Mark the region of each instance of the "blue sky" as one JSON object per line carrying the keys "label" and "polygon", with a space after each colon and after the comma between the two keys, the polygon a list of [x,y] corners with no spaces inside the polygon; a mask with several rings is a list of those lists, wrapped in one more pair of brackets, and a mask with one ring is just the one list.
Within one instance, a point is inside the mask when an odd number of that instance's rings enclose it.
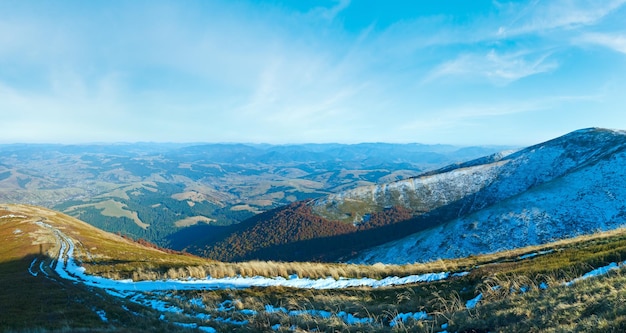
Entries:
{"label": "blue sky", "polygon": [[530,145],[579,129],[592,126],[626,129],[626,0],[587,1],[569,0],[533,1],[375,1],[371,0],[173,1],[0,1],[0,143],[29,142],[73,143],[154,141],[159,142],[243,142],[270,143],[335,142],[346,143],[375,142]]}

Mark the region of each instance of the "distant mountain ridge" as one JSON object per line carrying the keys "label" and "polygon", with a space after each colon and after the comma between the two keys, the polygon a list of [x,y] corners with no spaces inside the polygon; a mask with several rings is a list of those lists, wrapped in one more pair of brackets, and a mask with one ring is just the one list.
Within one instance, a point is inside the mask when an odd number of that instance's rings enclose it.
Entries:
{"label": "distant mountain ridge", "polygon": [[[344,260],[352,256],[354,262],[374,263],[378,262],[401,263],[464,256],[541,243],[603,229],[615,228],[626,223],[626,170],[621,167],[626,160],[626,132],[592,128],[573,132],[555,139],[514,152],[499,153],[464,163],[455,164],[411,178],[388,183],[364,186],[311,200],[306,203],[307,213],[316,217],[298,222],[302,225],[313,225],[319,222],[349,225],[347,230],[333,236],[327,234],[304,239],[296,237],[268,243],[261,234],[250,244],[248,228],[275,230],[285,223],[272,218],[265,219],[257,217],[253,224],[245,224],[225,238],[206,246],[196,244],[196,249],[204,248],[202,253],[217,255],[216,248],[225,249],[234,246],[248,249],[235,258],[218,256],[221,260],[268,259],[263,253],[276,253],[274,260],[294,260],[294,252],[307,252],[296,260]],[[278,215],[287,216],[294,207],[276,209]],[[388,218],[381,221],[380,215],[390,213]],[[377,225],[368,225],[375,216]],[[310,252],[308,246],[319,250]],[[565,226],[558,221],[568,221]],[[535,198],[542,198],[537,204]]]}
{"label": "distant mountain ridge", "polygon": [[189,226],[201,225],[222,226],[238,223],[257,214],[303,200],[314,198],[360,186],[402,179],[454,162],[467,160],[497,151],[497,147],[459,147],[443,145],[366,143],[362,144],[308,144],[286,145],[251,144],[204,144],[120,143],[116,144],[61,145],[57,144],[16,144],[0,145],[0,201],[41,205],[64,212],[110,232],[118,232],[136,238],[147,239],[162,246],[172,245],[168,239],[175,234],[179,240],[190,234]]}

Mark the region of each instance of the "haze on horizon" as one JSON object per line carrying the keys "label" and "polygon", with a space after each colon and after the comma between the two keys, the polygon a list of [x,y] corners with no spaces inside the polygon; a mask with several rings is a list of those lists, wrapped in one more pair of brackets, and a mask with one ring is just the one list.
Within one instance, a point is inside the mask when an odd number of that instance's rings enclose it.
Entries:
{"label": "haze on horizon", "polygon": [[174,142],[337,143],[373,142],[518,145],[531,145],[577,129],[591,126],[626,129],[626,0],[593,1],[571,0],[539,1],[371,1],[367,0],[269,1],[69,1],[47,2],[0,0],[0,143]]}

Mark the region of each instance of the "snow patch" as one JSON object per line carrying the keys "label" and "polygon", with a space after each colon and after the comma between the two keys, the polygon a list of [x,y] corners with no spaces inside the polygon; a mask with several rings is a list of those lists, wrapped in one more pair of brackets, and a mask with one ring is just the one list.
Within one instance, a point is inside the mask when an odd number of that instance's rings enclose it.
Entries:
{"label": "snow patch", "polygon": [[369,317],[361,318],[357,317],[352,314],[342,311],[338,313],[337,312],[337,317],[343,320],[346,324],[351,325],[359,325],[370,324],[374,322],[374,319]]}
{"label": "snow patch", "polygon": [[0,216],[0,219],[11,218],[22,218],[24,219],[28,217],[23,215],[7,214],[9,215],[6,215]]}
{"label": "snow patch", "polygon": [[200,298],[194,298],[187,301],[193,306],[195,306],[200,308],[204,308],[205,306],[202,299]]}
{"label": "snow patch", "polygon": [[389,325],[392,327],[394,327],[401,323],[403,323],[409,320],[409,319],[418,320],[424,320],[429,318],[428,314],[425,312],[411,312],[407,313],[400,313],[395,316],[391,321]]}
{"label": "snow patch", "polygon": [[37,258],[35,258],[31,263],[28,269],[29,273],[33,276],[35,277],[38,276],[38,272],[34,272],[33,269],[33,267],[37,261]]}
{"label": "snow patch", "polygon": [[482,293],[481,293],[475,297],[476,298],[471,299],[466,302],[466,307],[467,309],[471,309],[475,308],[478,303],[483,297]]}
{"label": "snow patch", "polygon": [[40,272],[41,272],[47,277],[49,277],[49,274],[45,271],[44,266],[45,262],[43,261],[41,261],[39,267]]}
{"label": "snow patch", "polygon": [[554,252],[554,250],[552,249],[550,250],[541,251],[534,253],[532,253],[520,256],[519,259],[522,260],[532,258],[541,255],[548,254]]}
{"label": "snow patch", "polygon": [[188,323],[176,322],[172,322],[172,324],[173,324],[180,327],[194,329],[192,328],[196,328],[199,326],[195,323]]}
{"label": "snow patch", "polygon": [[98,315],[102,322],[108,322],[108,317],[107,319],[106,312],[103,310],[95,310],[96,314]]}
{"label": "snow patch", "polygon": [[[474,177],[459,173],[462,169],[443,170],[431,177],[440,177],[432,183],[433,193],[447,188],[449,197],[459,197],[454,217],[432,228],[362,251],[352,263],[369,264],[380,262],[388,264],[402,264],[463,257],[543,244],[560,239],[614,229],[626,226],[626,209],[622,201],[614,198],[626,198],[626,149],[626,134],[593,129],[589,133],[577,132],[518,152],[508,156],[497,166],[485,163],[482,170],[472,166]],[[478,191],[455,190],[456,186],[479,187]],[[520,257],[526,259],[546,253],[539,252]],[[361,198],[368,199],[363,188]],[[381,184],[380,196],[384,197],[384,190]],[[476,186],[482,182],[485,186]]]}
{"label": "snow patch", "polygon": [[570,286],[577,282],[591,278],[603,275],[606,275],[609,271],[614,270],[616,270],[626,265],[624,262],[619,264],[613,262],[608,265],[598,268],[595,269],[587,273],[580,277],[576,278],[575,279],[565,283],[566,286]]}

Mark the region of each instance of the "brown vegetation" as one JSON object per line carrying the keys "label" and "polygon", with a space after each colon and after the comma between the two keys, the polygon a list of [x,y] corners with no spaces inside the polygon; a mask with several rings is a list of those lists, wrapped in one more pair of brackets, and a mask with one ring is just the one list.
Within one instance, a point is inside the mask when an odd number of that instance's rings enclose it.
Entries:
{"label": "brown vegetation", "polygon": [[388,226],[410,220],[413,216],[408,209],[401,207],[394,207],[370,214],[367,220],[357,225],[338,221],[332,221],[314,214],[307,202],[297,202],[290,205],[260,214],[236,226],[235,230],[220,240],[204,244],[200,242],[188,249],[190,252],[221,261],[266,260],[307,261],[333,261],[350,255],[354,251],[379,244],[404,234],[404,226],[398,225],[392,228]]}

